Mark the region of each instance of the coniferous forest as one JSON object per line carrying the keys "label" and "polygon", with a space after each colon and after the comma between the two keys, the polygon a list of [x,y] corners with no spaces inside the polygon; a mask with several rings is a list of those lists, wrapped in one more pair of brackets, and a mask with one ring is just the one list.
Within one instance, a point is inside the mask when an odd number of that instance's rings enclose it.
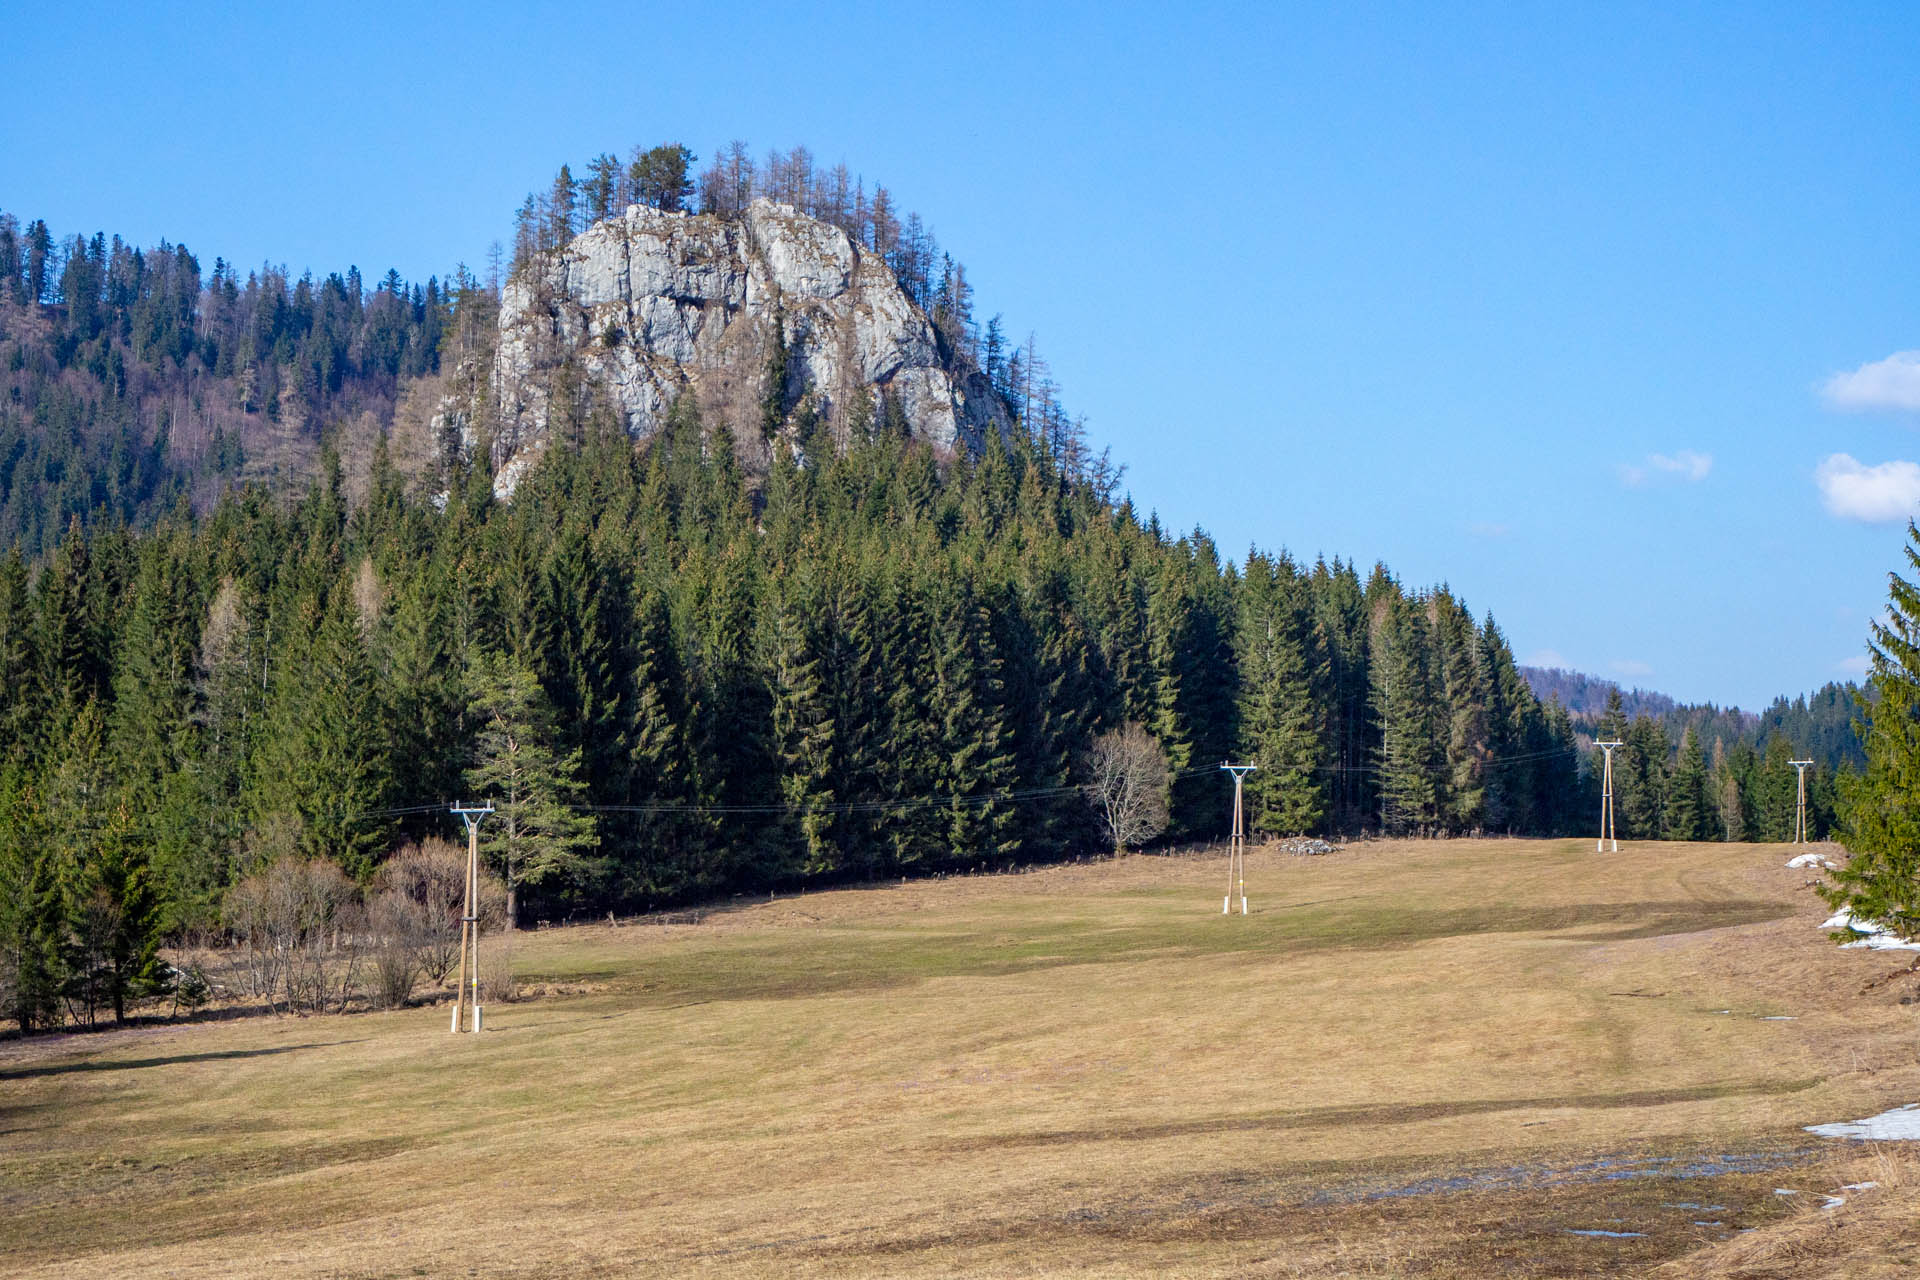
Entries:
{"label": "coniferous forest", "polygon": [[[183,246],[140,251],[98,235],[57,245],[43,223],[0,222],[0,672],[0,995],[23,1028],[94,1016],[170,981],[156,949],[171,938],[227,936],[240,927],[235,886],[288,859],[334,867],[349,886],[371,887],[398,850],[452,832],[448,802],[494,798],[505,814],[486,844],[519,921],[632,911],[746,890],[1031,863],[1110,849],[1082,784],[1094,737],[1134,723],[1148,730],[1168,765],[1168,841],[1216,838],[1230,818],[1219,762],[1246,759],[1249,822],[1256,833],[1555,834],[1589,831],[1599,802],[1583,733],[1559,703],[1535,698],[1497,625],[1443,587],[1411,588],[1386,569],[1258,551],[1228,560],[1201,531],[1175,535],[1136,511],[1065,423],[1051,384],[1037,399],[995,376],[1018,428],[974,456],[939,456],[883,411],[862,422],[842,451],[808,459],[774,420],[704,421],[689,398],[640,446],[590,400],[506,502],[495,498],[486,451],[403,467],[386,432],[411,382],[485,355],[498,289],[458,269],[453,286],[236,271],[221,261],[207,277]],[[1715,751],[1613,707],[1598,728],[1630,743],[1617,761],[1623,838],[1781,838],[1792,815],[1788,739]],[[690,199],[689,152],[641,151],[610,195]],[[522,209],[519,255],[546,251],[539,229],[578,188],[563,174],[563,192]],[[738,212],[739,155],[699,184]],[[749,432],[773,461],[759,472],[740,462]]]}

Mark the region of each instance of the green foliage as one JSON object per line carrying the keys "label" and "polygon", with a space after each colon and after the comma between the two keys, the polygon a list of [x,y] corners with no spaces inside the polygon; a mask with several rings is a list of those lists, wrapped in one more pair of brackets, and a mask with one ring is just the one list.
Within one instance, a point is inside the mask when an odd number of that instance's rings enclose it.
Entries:
{"label": "green foliage", "polygon": [[[188,248],[164,242],[144,250],[103,234],[59,240],[37,219],[0,260],[0,367],[9,370],[11,394],[0,401],[0,542],[43,554],[61,540],[70,522],[152,524],[187,498],[231,479],[251,459],[254,473],[308,473],[321,428],[364,411],[389,418],[403,380],[438,371],[442,336],[455,325],[455,297],[435,279],[413,286],[390,270],[379,285],[367,290],[357,270],[295,279],[271,266],[243,275],[219,259],[208,276]],[[291,420],[307,424],[313,432],[291,446],[282,427]],[[493,302],[468,295],[469,310],[480,312]],[[17,226],[17,219],[0,212],[0,225]]]}
{"label": "green foliage", "polygon": [[266,726],[254,773],[255,813],[297,816],[301,829],[301,848],[309,857],[330,859],[359,881],[365,881],[392,840],[393,824],[384,811],[392,804],[393,769],[399,762],[390,754],[386,710],[367,643],[367,627],[354,602],[350,583],[343,578],[322,599],[301,601],[290,621],[288,641],[272,670]]}
{"label": "green foliage", "polygon": [[[154,943],[233,925],[235,884],[265,885],[277,866],[330,868],[367,887],[396,841],[447,834],[446,803],[491,798],[499,810],[481,829],[521,917],[630,909],[730,891],[1057,858],[1111,847],[1080,784],[1094,739],[1134,722],[1167,760],[1172,839],[1223,832],[1231,811],[1222,759],[1258,763],[1246,786],[1255,831],[1542,832],[1589,828],[1565,710],[1533,699],[1491,617],[1480,623],[1445,589],[1409,593],[1385,571],[1259,554],[1233,566],[1198,532],[1172,539],[1072,461],[1072,432],[998,437],[976,458],[947,459],[908,437],[884,395],[869,413],[818,425],[804,458],[779,439],[765,474],[744,467],[733,442],[763,425],[757,404],[738,421],[704,420],[691,396],[671,407],[663,432],[639,450],[590,402],[505,504],[493,501],[484,465],[448,475],[444,506],[409,488],[379,450],[366,471],[329,455],[295,498],[240,485],[202,519],[183,509],[146,534],[76,525],[42,559],[0,558],[0,716],[13,730],[0,761],[0,996],[32,1028],[118,1006],[155,987]],[[1718,759],[1706,785],[1759,794],[1764,760]]]}
{"label": "green foliage", "polygon": [[1372,648],[1375,659],[1374,706],[1382,730],[1378,752],[1381,827],[1392,834],[1431,834],[1441,829],[1446,809],[1448,776],[1446,748],[1449,729],[1443,687],[1425,608],[1417,601],[1401,599],[1379,571],[1369,593],[1379,597]]}
{"label": "green foliage", "polygon": [[1667,788],[1665,823],[1666,837],[1673,840],[1692,841],[1711,839],[1713,834],[1712,807],[1706,761],[1697,734],[1689,726],[1683,734],[1678,760]]}
{"label": "green foliage", "polygon": [[1328,674],[1323,641],[1311,617],[1305,583],[1288,557],[1271,558],[1256,552],[1249,557],[1239,603],[1240,700],[1239,715],[1243,752],[1257,768],[1245,782],[1248,828],[1257,832],[1294,836],[1317,828],[1326,811],[1326,737],[1321,714]]}
{"label": "green foliage", "polygon": [[[1840,837],[1851,855],[1844,866],[1830,873],[1831,883],[1820,890],[1830,904],[1847,909],[1858,919],[1878,921],[1909,937],[1920,934],[1920,585],[1890,572],[1887,621],[1873,623],[1868,693],[1860,700],[1863,717],[1871,697],[1871,721],[1864,734],[1867,766],[1845,792]],[[1905,555],[1910,568],[1920,571],[1920,528],[1909,522]]]}
{"label": "green foliage", "polygon": [[593,871],[588,854],[598,844],[593,816],[576,808],[586,791],[580,779],[582,750],[560,753],[555,713],[535,675],[509,658],[484,653],[477,656],[471,678],[473,692],[472,719],[477,727],[475,760],[465,779],[470,793],[491,803],[495,812],[481,822],[481,848],[500,870],[506,883],[508,928],[516,926],[520,886],[586,887]]}

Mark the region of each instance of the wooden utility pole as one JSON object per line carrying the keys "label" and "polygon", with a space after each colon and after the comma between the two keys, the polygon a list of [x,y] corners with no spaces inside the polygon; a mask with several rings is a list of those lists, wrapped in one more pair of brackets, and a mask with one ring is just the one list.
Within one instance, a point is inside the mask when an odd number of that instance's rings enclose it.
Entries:
{"label": "wooden utility pole", "polygon": [[1255,770],[1256,765],[1223,763],[1220,768],[1231,773],[1234,781],[1234,798],[1227,895],[1223,903],[1223,914],[1230,914],[1233,897],[1237,881],[1242,916],[1247,915],[1247,905],[1244,888],[1244,857],[1245,845],[1243,791],[1243,782],[1245,774]]}
{"label": "wooden utility pole", "polygon": [[1613,750],[1623,745],[1620,740],[1597,741],[1593,744],[1604,751],[1603,784],[1601,830],[1596,852],[1606,852],[1610,843],[1612,852],[1618,852],[1617,832],[1614,815],[1613,788]]}
{"label": "wooden utility pole", "polygon": [[469,838],[469,856],[461,937],[460,974],[451,1032],[460,1033],[470,1001],[471,1013],[470,1031],[477,1033],[483,1028],[478,989],[478,927],[479,915],[477,835],[482,818],[494,811],[490,804],[483,807],[457,806],[451,809],[465,824]]}
{"label": "wooden utility pole", "polygon": [[1797,780],[1797,807],[1795,827],[1792,843],[1807,843],[1808,837],[1806,810],[1806,795],[1805,772],[1815,761],[1809,760],[1790,760],[1789,763],[1796,768]]}

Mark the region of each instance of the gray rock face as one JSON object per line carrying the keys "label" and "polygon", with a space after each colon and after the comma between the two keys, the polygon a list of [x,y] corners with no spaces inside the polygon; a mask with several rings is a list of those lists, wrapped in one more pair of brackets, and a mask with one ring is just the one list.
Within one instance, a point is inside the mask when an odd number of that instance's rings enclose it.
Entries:
{"label": "gray rock face", "polygon": [[495,445],[496,489],[508,495],[548,439],[555,397],[574,389],[603,394],[636,439],[653,435],[678,395],[693,393],[710,422],[716,414],[736,426],[757,418],[776,332],[783,332],[788,351],[787,397],[811,394],[824,420],[841,431],[862,399],[878,414],[881,393],[895,395],[913,434],[943,449],[978,449],[988,431],[1009,426],[1003,407],[978,371],[943,360],[931,321],[909,298],[882,261],[862,251],[841,229],[799,214],[791,207],[758,199],[738,222],[629,206],[624,216],[601,222],[520,273],[504,290],[491,382],[501,423]]}

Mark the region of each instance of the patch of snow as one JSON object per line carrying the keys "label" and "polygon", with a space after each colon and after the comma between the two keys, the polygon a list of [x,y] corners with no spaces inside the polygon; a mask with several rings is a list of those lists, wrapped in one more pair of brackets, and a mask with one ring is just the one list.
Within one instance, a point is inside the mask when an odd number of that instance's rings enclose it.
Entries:
{"label": "patch of snow", "polygon": [[1856,1191],[1862,1191],[1876,1189],[1880,1186],[1876,1181],[1866,1181],[1861,1183],[1851,1184],[1845,1184],[1841,1190]]}
{"label": "patch of snow", "polygon": [[1797,1020],[1797,1016],[1783,1015],[1762,1016],[1757,1020],[1770,1021],[1786,1021]]}
{"label": "patch of snow", "polygon": [[1920,942],[1908,941],[1895,935],[1882,933],[1872,935],[1857,941],[1841,944],[1841,949],[1896,950],[1913,951],[1920,951]]}
{"label": "patch of snow", "polygon": [[1820,927],[1831,930],[1844,930],[1866,935],[1857,940],[1841,944],[1842,949],[1900,950],[1920,951],[1920,942],[1911,941],[1902,937],[1877,920],[1855,918],[1850,911],[1843,909],[1828,918]]}
{"label": "patch of snow", "polygon": [[1844,1196],[1829,1195],[1825,1197],[1825,1201],[1822,1206],[1823,1211],[1830,1211],[1841,1207],[1847,1202]]}
{"label": "patch of snow", "polygon": [[1806,1131],[1825,1137],[1877,1141],[1908,1140],[1920,1140],[1920,1104],[1910,1104],[1858,1121],[1805,1126]]}
{"label": "patch of snow", "polygon": [[1567,1229],[1568,1234],[1591,1237],[1620,1238],[1641,1238],[1645,1234],[1640,1232],[1607,1230],[1603,1229]]}
{"label": "patch of snow", "polygon": [[1824,869],[1833,869],[1835,864],[1819,854],[1813,853],[1805,853],[1791,859],[1784,865],[1790,869],[1797,869],[1813,867],[1818,867]]}
{"label": "patch of snow", "polygon": [[1794,1196],[1799,1194],[1798,1190],[1783,1188],[1775,1188],[1773,1194],[1782,1197]]}

